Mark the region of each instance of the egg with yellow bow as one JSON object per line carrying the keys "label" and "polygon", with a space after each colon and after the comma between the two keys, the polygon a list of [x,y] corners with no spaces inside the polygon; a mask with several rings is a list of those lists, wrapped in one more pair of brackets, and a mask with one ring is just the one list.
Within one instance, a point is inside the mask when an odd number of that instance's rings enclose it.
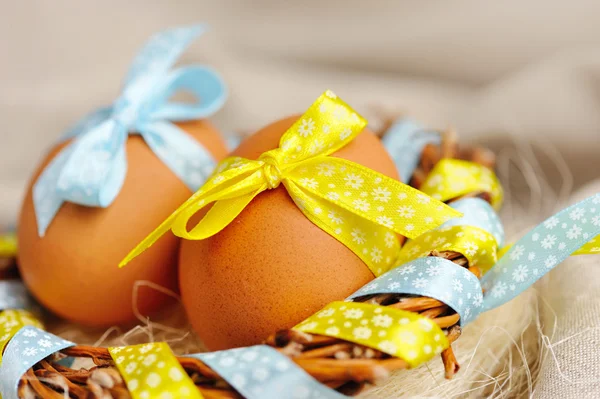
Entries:
{"label": "egg with yellow bow", "polygon": [[[180,252],[179,275],[182,299],[191,324],[208,348],[214,350],[260,343],[278,329],[290,328],[332,301],[343,299],[374,278],[374,274],[360,258],[342,243],[311,222],[293,201],[282,185],[274,189],[263,192],[253,199],[235,219],[216,235],[200,241],[182,240]],[[397,180],[396,168],[377,137],[366,129],[351,142],[333,154],[333,156],[353,161]],[[255,160],[264,152],[277,148],[281,137],[299,117],[295,116],[278,121],[262,129],[242,143],[232,155]]]}

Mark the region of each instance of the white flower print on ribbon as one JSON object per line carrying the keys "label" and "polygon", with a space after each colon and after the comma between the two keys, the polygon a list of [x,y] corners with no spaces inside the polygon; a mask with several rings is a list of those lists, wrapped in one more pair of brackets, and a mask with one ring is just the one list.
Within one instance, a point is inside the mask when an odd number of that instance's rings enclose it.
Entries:
{"label": "white flower print on ribbon", "polygon": [[599,193],[559,212],[536,227],[514,244],[482,280],[482,285],[486,290],[484,305],[485,310],[492,309],[512,299],[529,287],[550,270],[586,244],[600,234],[600,226],[596,226],[590,216],[598,212],[600,200]]}
{"label": "white flower print on ribbon", "polygon": [[[71,143],[57,155],[39,177],[33,188],[33,199],[39,235],[43,235],[65,201],[91,207],[108,207],[115,199],[121,190],[127,172],[126,145],[128,134],[139,134],[159,159],[193,191],[197,190],[211,174],[215,166],[215,161],[207,150],[193,138],[173,123],[204,118],[213,114],[223,106],[227,95],[225,86],[220,76],[210,68],[202,66],[191,66],[170,70],[173,65],[190,43],[205,31],[203,25],[171,29],[154,35],[136,57],[127,76],[120,96],[112,105],[93,112],[80,121],[65,135],[65,139],[72,139]],[[172,95],[183,89],[193,94],[199,102],[193,103],[168,102]]]}
{"label": "white flower print on ribbon", "polygon": [[3,399],[18,399],[18,388],[19,380],[27,370],[41,360],[58,351],[76,345],[73,343],[63,339],[32,326],[26,326],[21,329],[11,340],[6,347],[0,368],[0,394]]}
{"label": "white flower print on ribbon", "polygon": [[[427,296],[442,301],[452,308],[461,316],[460,323],[463,324],[470,321],[476,313],[475,309],[481,307],[481,287],[476,277],[465,268],[445,259],[434,257],[424,257],[412,261],[396,268],[379,277],[350,296],[347,300],[352,300],[367,295],[392,293]],[[373,284],[377,284],[375,290],[368,287]]]}
{"label": "white flower print on ribbon", "polygon": [[503,226],[498,216],[491,205],[486,201],[479,198],[465,198],[448,204],[453,208],[463,213],[463,217],[451,219],[443,224],[440,228],[463,225],[473,226],[478,227],[492,234],[500,247],[504,244],[505,235]]}
{"label": "white flower print on ribbon", "polygon": [[215,371],[236,390],[247,399],[278,399],[282,398],[305,399],[342,399],[346,397],[320,383],[295,364],[291,359],[266,345],[254,346],[215,352],[189,355],[202,361]]}

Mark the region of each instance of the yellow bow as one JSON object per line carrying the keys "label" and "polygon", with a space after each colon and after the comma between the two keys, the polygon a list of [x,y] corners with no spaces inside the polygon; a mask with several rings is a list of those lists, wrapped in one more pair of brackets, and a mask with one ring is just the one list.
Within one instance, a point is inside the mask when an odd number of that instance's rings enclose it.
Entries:
{"label": "yellow bow", "polygon": [[[170,229],[179,237],[192,240],[205,239],[221,231],[261,192],[278,187],[282,182],[295,203],[312,222],[345,245],[364,261],[376,275],[382,274],[393,265],[399,251],[399,242],[394,232],[413,238],[440,225],[451,218],[461,216],[459,212],[417,190],[356,163],[329,155],[351,142],[366,127],[366,120],[328,90],[308,110],[281,138],[279,148],[265,152],[256,161],[233,156],[224,160],[204,186],[177,210],[121,262],[123,266],[146,249]],[[188,230],[188,220],[201,209],[214,202],[213,206],[196,226]]]}

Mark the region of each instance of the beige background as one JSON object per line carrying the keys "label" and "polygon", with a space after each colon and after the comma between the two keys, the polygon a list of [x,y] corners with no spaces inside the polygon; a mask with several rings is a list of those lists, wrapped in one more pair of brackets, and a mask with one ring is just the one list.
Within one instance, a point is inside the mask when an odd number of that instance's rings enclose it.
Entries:
{"label": "beige background", "polygon": [[[208,21],[214,29],[199,40],[185,56],[185,61],[207,62],[219,68],[230,85],[231,99],[214,120],[225,131],[248,131],[290,113],[302,111],[325,89],[330,87],[362,113],[377,121],[373,106],[404,112],[434,127],[456,126],[466,142],[480,140],[499,149],[513,142],[535,142],[539,148],[553,146],[567,159],[577,186],[600,176],[600,1],[505,0],[498,2],[476,0],[424,1],[307,0],[294,2],[271,0],[178,1],[138,0],[120,1],[0,0],[0,225],[14,221],[25,182],[41,156],[69,125],[89,110],[114,100],[122,77],[135,51],[152,32],[178,24]],[[581,397],[592,386],[597,386],[597,353],[588,353],[589,364],[583,364],[571,347],[589,345],[589,335],[555,350],[565,370],[591,370],[584,385],[578,375],[561,376],[552,360],[545,363],[537,391],[538,397]],[[563,313],[576,316],[577,326],[595,333],[600,316],[597,307],[597,283],[586,285],[585,306],[570,307],[563,297],[581,288],[563,266],[541,289],[562,306],[554,305],[558,340],[573,333],[571,324],[559,324]],[[544,213],[534,202],[514,205],[512,200],[504,211],[513,233],[530,222],[512,211],[519,206]],[[552,208],[559,202],[555,197],[538,200]],[[504,325],[516,327],[509,308]],[[570,184],[550,172],[546,180]],[[538,187],[534,194],[543,198],[546,189]],[[591,275],[598,262],[589,257]],[[559,164],[557,156],[549,162]]]}
{"label": "beige background", "polygon": [[457,126],[465,137],[506,140],[509,134],[552,141],[570,161],[581,182],[597,176],[600,124],[598,106],[600,87],[600,1],[512,0],[488,3],[477,0],[441,1],[401,1],[315,0],[288,2],[273,0],[174,1],[142,0],[118,1],[0,0],[0,194],[2,201],[0,223],[12,220],[25,182],[40,156],[68,125],[90,109],[112,101],[134,52],[152,32],[177,24],[207,21],[214,28],[185,55],[185,61],[202,61],[219,67],[231,86],[231,99],[215,120],[224,130],[251,130],[285,114],[301,111],[325,88],[331,88],[367,116],[372,116],[371,105],[383,104],[392,111],[403,111],[435,127]]}

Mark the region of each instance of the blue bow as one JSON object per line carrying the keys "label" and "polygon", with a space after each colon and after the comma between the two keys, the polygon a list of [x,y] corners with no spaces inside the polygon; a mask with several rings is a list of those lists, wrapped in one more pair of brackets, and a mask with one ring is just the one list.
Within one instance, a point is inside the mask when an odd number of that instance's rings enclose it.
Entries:
{"label": "blue bow", "polygon": [[[189,66],[170,70],[175,62],[192,41],[205,31],[205,26],[197,26],[176,28],[159,33],[150,38],[135,59],[126,77],[120,97],[110,106],[95,111],[79,122],[65,137],[74,140],[57,155],[42,173],[32,189],[39,236],[44,236],[49,225],[65,201],[91,207],[107,207],[115,200],[123,185],[127,171],[125,145],[129,134],[140,134],[154,153],[194,192],[199,188],[214,169],[215,161],[206,149],[172,122],[205,118],[213,114],[223,106],[227,95],[225,85],[220,76],[212,69],[202,66]],[[175,93],[183,90],[190,93],[198,100],[194,104],[168,101]]]}

